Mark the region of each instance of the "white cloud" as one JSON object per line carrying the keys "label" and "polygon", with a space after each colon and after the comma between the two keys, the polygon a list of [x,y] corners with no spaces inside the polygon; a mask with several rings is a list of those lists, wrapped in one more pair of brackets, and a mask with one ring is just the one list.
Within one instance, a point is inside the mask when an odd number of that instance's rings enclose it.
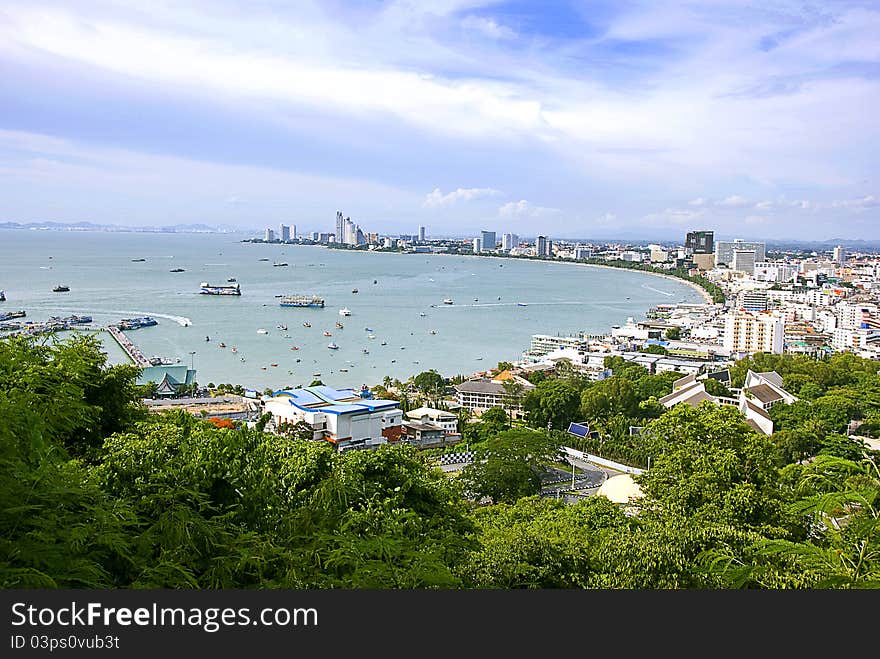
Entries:
{"label": "white cloud", "polygon": [[444,195],[439,188],[435,188],[431,193],[427,194],[422,205],[427,208],[437,208],[446,207],[454,204],[459,201],[465,202],[485,197],[498,195],[502,192],[491,188],[459,188]]}
{"label": "white cloud", "polygon": [[516,202],[509,202],[501,206],[498,211],[499,216],[507,218],[512,218],[529,217],[533,218],[557,214],[563,211],[557,208],[536,206],[523,199]]}
{"label": "white cloud", "polygon": [[744,197],[738,195],[734,195],[726,198],[722,200],[717,202],[717,206],[732,207],[743,207],[748,206],[752,204],[749,200]]}
{"label": "white cloud", "polygon": [[643,222],[654,225],[682,225],[693,222],[705,216],[706,212],[702,209],[690,209],[668,208],[663,211],[658,213],[652,213],[644,216]]}
{"label": "white cloud", "polygon": [[768,200],[764,200],[755,203],[754,208],[761,211],[770,210],[774,207],[774,202]]}
{"label": "white cloud", "polygon": [[831,207],[836,208],[845,208],[860,211],[880,206],[880,199],[872,195],[868,195],[861,198],[835,201],[831,203]]}
{"label": "white cloud", "polygon": [[518,34],[511,28],[504,26],[489,18],[467,15],[461,22],[462,27],[468,30],[477,31],[493,39],[514,39]]}
{"label": "white cloud", "polygon": [[702,197],[697,197],[699,198],[694,199],[689,202],[688,201],[689,205],[694,206],[702,206],[706,204],[706,199]]}

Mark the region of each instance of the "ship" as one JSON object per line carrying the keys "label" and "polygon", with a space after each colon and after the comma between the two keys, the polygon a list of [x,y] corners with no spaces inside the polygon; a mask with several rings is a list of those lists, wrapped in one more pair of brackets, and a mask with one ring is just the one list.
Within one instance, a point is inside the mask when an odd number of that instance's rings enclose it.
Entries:
{"label": "ship", "polygon": [[155,319],[149,316],[143,316],[145,317],[126,318],[121,320],[117,325],[118,329],[125,331],[132,330],[144,327],[153,326],[157,325],[159,323]]}
{"label": "ship", "polygon": [[231,285],[211,285],[206,282],[202,282],[200,285],[200,294],[213,295],[230,295],[239,296],[241,295],[240,286],[237,282]]}
{"label": "ship", "polygon": [[17,318],[21,318],[26,316],[26,312],[23,310],[19,311],[15,311],[0,313],[0,322],[1,322]]}
{"label": "ship", "polygon": [[313,295],[287,295],[280,298],[279,305],[283,307],[301,307],[322,308],[325,306],[325,302],[323,298]]}

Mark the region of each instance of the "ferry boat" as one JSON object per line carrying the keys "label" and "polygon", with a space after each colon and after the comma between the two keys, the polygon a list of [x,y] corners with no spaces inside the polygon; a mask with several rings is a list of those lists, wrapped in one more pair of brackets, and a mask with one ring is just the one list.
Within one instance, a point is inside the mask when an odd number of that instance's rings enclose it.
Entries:
{"label": "ferry boat", "polygon": [[454,303],[452,299],[450,298],[446,298],[443,300],[443,304],[450,305],[451,305]]}
{"label": "ferry boat", "polygon": [[240,286],[237,282],[231,285],[211,285],[206,282],[202,282],[200,285],[200,294],[213,295],[228,295],[239,296],[241,295]]}
{"label": "ferry boat", "polygon": [[330,349],[335,350],[339,348],[339,346],[333,342],[330,342],[327,347]]}
{"label": "ferry boat", "polygon": [[324,299],[320,297],[312,295],[290,295],[286,296],[282,296],[278,304],[283,307],[303,307],[322,308],[326,305]]}
{"label": "ferry boat", "polygon": [[340,309],[339,311],[339,315],[344,316],[351,316],[351,312],[352,313],[349,309],[344,307],[345,308]]}
{"label": "ferry boat", "polygon": [[70,288],[68,286],[64,285],[58,285],[53,288],[53,292],[69,292]]}
{"label": "ferry boat", "polygon": [[124,331],[137,329],[139,328],[158,325],[158,321],[148,316],[143,317],[127,318],[121,320],[117,325],[119,329]]}

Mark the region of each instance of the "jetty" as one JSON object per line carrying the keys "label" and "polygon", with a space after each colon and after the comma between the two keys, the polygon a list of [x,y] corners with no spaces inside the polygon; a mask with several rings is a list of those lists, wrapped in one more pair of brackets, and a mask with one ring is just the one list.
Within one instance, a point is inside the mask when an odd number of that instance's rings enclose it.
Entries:
{"label": "jetty", "polygon": [[112,325],[108,325],[106,329],[119,345],[126,353],[135,365],[139,367],[147,367],[151,366],[151,362],[141,351],[124,333],[118,326]]}

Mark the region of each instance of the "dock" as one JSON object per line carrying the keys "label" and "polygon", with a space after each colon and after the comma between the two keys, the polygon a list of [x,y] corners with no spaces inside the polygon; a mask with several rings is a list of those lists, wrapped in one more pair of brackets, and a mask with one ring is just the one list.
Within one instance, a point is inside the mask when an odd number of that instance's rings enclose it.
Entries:
{"label": "dock", "polygon": [[135,365],[139,367],[148,367],[152,365],[149,360],[131,340],[115,325],[108,325],[106,329],[119,345],[126,353]]}

